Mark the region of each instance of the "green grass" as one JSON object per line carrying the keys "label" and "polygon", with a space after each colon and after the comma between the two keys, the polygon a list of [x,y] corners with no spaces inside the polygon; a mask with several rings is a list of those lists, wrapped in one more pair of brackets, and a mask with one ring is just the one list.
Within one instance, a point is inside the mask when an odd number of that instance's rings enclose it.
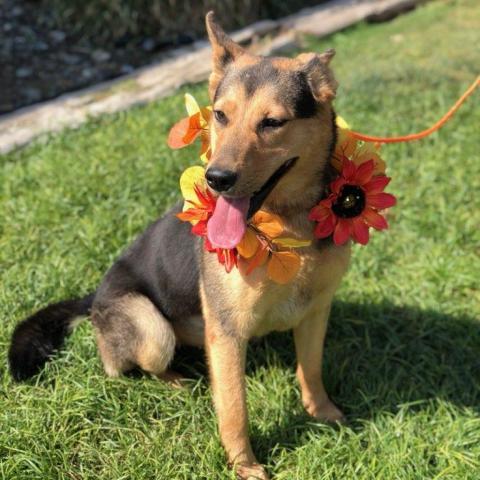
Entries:
{"label": "green grass", "polygon": [[[393,180],[390,187],[400,201],[390,214],[391,230],[374,236],[367,248],[355,247],[351,269],[338,293],[327,338],[325,376],[327,389],[348,414],[349,424],[336,428],[316,424],[303,413],[295,380],[293,346],[290,334],[274,334],[249,350],[248,395],[254,449],[276,479],[478,479],[480,466],[480,297],[478,287],[480,268],[480,208],[479,99],[478,92],[441,131],[420,142],[383,148]],[[164,142],[170,125],[184,113],[181,92],[169,99],[95,121],[0,158],[0,313],[3,325],[0,335],[0,479],[230,479],[219,443],[204,364],[190,352],[183,352],[179,367],[191,373],[192,380],[185,391],[174,390],[148,377],[108,380],[102,372],[89,322],[75,331],[66,350],[31,384],[13,384],[6,370],[6,349],[14,325],[28,314],[52,301],[87,293],[96,287],[106,269],[128,243],[178,197],[178,174],[198,156],[195,148],[179,152],[169,151]],[[308,48],[320,50],[328,46],[337,47],[336,70],[341,87],[335,107],[356,129],[373,134],[394,134],[421,130],[437,119],[480,72],[480,5],[474,0],[456,2],[433,2],[388,24],[357,26],[323,41],[308,40]],[[201,101],[207,101],[205,84],[189,88]]]}

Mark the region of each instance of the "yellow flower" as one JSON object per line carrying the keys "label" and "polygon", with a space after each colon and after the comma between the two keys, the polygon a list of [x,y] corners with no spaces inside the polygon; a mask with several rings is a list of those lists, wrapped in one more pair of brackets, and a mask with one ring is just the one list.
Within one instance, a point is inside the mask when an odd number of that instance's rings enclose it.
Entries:
{"label": "yellow flower", "polygon": [[206,189],[205,170],[202,166],[193,166],[186,169],[182,174],[180,178],[180,187],[182,195],[185,201],[183,209],[184,211],[190,208],[194,205],[198,203],[198,198],[195,186],[200,187],[204,190]]}

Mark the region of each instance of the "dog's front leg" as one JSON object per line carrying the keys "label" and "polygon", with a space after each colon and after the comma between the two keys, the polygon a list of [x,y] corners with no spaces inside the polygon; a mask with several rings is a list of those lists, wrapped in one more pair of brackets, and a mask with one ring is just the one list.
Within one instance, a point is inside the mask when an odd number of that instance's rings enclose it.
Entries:
{"label": "dog's front leg", "polygon": [[257,462],[252,450],[248,434],[248,420],[245,385],[245,361],[247,340],[238,337],[230,331],[226,332],[222,326],[214,316],[207,313],[205,342],[209,363],[212,388],[215,406],[218,418],[220,436],[229,460],[240,479],[268,479],[264,469]]}
{"label": "dog's front leg", "polygon": [[333,293],[329,294],[324,294],[294,330],[294,336],[297,359],[297,376],[301,389],[302,401],[308,413],[319,420],[330,422],[342,421],[344,418],[342,413],[329,398],[325,390],[322,378],[322,366],[324,342]]}

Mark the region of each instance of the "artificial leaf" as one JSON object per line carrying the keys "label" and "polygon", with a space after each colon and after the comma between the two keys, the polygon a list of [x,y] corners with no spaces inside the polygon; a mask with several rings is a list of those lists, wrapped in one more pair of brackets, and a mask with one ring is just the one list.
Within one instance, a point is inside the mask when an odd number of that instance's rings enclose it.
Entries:
{"label": "artificial leaf", "polygon": [[276,238],[273,242],[283,247],[292,248],[297,248],[306,247],[312,244],[310,240],[300,240],[292,238],[284,237],[280,237],[282,238]]}
{"label": "artificial leaf", "polygon": [[269,255],[269,253],[267,249],[264,245],[260,245],[260,248],[258,248],[256,253],[255,254],[248,262],[248,266],[246,270],[246,274],[248,275],[249,274],[256,268],[263,265],[266,261]]}
{"label": "artificial leaf", "polygon": [[205,184],[205,171],[203,167],[199,166],[193,166],[186,169],[182,174],[180,178],[180,187],[182,195],[185,200],[185,208],[191,208],[187,203],[194,204],[198,204],[198,197],[195,191],[195,185],[204,186]]}
{"label": "artificial leaf", "polygon": [[175,124],[170,130],[167,142],[169,147],[173,149],[179,149],[191,144],[204,130],[201,124],[200,112],[192,116],[184,118]]}
{"label": "artificial leaf", "polygon": [[277,215],[261,210],[255,214],[252,220],[252,223],[267,236],[272,238],[278,237],[282,233],[284,229],[283,224],[281,218]]}
{"label": "artificial leaf", "polygon": [[208,106],[209,107],[202,107],[200,110],[200,124],[203,130],[208,130],[209,128],[209,123],[211,118],[212,112],[212,107]]}
{"label": "artificial leaf", "polygon": [[202,135],[202,142],[200,154],[200,158],[202,162],[207,163],[209,160],[211,156],[212,151],[211,149],[209,140],[208,135]]}
{"label": "artificial leaf", "polygon": [[297,253],[289,251],[282,251],[278,252],[272,252],[272,255],[268,263],[267,269],[267,273],[270,279],[280,284],[286,284],[294,278],[300,268],[301,260]]}
{"label": "artificial leaf", "polygon": [[187,117],[174,124],[169,133],[167,142],[169,147],[173,149],[177,149],[185,147],[188,143],[185,143],[184,139],[190,127],[190,119],[191,118]]}
{"label": "artificial leaf", "polygon": [[203,220],[206,220],[208,214],[206,211],[199,208],[188,208],[188,209],[184,211],[177,214],[176,215],[180,220],[185,221],[195,222]]}
{"label": "artificial leaf", "polygon": [[216,249],[218,261],[223,264],[227,273],[231,272],[233,268],[237,266],[237,255],[234,249],[222,249],[218,248]]}
{"label": "artificial leaf", "polygon": [[186,145],[190,144],[202,133],[203,129],[201,125],[201,120],[200,113],[195,114],[195,115],[188,117],[189,121],[188,129],[185,133],[183,140]]}
{"label": "artificial leaf", "polygon": [[338,115],[336,117],[336,125],[341,129],[351,130],[349,125],[345,120],[344,118]]}
{"label": "artificial leaf", "polygon": [[196,113],[200,112],[200,108],[197,102],[191,94],[187,93],[184,95],[186,109],[189,116],[195,115]]}
{"label": "artificial leaf", "polygon": [[260,244],[258,239],[254,231],[247,227],[245,234],[240,242],[236,247],[239,255],[246,259],[248,259],[255,255]]}
{"label": "artificial leaf", "polygon": [[352,157],[352,159],[357,166],[369,161],[373,160],[374,164],[374,168],[373,175],[384,175],[386,170],[386,164],[384,160],[380,157],[379,153],[379,149],[372,144],[368,142],[357,148]]}

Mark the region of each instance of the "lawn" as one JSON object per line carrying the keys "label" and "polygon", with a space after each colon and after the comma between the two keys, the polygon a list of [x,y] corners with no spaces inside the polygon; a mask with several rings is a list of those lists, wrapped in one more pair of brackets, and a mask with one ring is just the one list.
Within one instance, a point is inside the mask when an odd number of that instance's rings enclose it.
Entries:
{"label": "lawn", "polygon": [[[292,335],[275,333],[250,349],[247,380],[252,442],[260,460],[277,479],[478,479],[480,466],[480,297],[478,287],[480,271],[480,164],[479,145],[480,113],[478,92],[441,131],[420,142],[384,147],[384,154],[393,180],[389,189],[398,196],[398,206],[390,210],[390,231],[374,235],[367,248],[355,246],[352,265],[336,298],[327,339],[325,374],[327,389],[348,415],[348,424],[336,428],[315,423],[302,411],[295,379]],[[76,131],[67,131],[0,158],[0,313],[3,324],[0,336],[0,479],[231,479],[218,438],[204,363],[197,351],[182,351],[177,366],[192,378],[185,390],[175,390],[148,377],[108,380],[102,372],[90,325],[87,321],[74,332],[65,351],[29,384],[13,384],[6,369],[6,351],[14,324],[48,302],[87,293],[95,288],[107,268],[131,240],[177,198],[179,173],[196,159],[196,149],[172,152],[165,144],[169,126],[184,114],[183,92],[141,108],[89,122]],[[338,51],[334,64],[340,85],[336,107],[355,129],[372,134],[398,134],[421,130],[435,121],[458,97],[479,72],[480,6],[476,0],[432,2],[389,23],[357,26],[321,41],[308,38],[306,48],[319,51],[333,45]],[[187,89],[206,103],[205,83]]]}

